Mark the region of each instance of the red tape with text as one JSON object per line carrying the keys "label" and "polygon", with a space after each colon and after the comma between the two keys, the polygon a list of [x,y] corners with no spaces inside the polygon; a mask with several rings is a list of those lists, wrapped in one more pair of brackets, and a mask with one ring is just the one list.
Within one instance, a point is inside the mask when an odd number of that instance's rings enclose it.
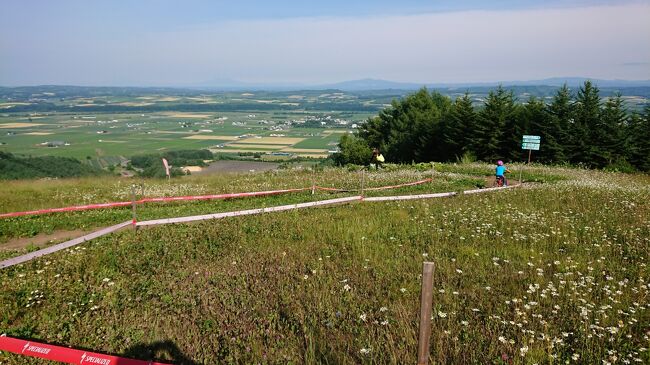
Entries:
{"label": "red tape with text", "polygon": [[129,359],[121,357],[96,353],[92,352],[47,344],[8,337],[4,335],[0,337],[0,350],[22,355],[56,361],[70,364],[89,365],[166,365],[168,364],[150,361]]}

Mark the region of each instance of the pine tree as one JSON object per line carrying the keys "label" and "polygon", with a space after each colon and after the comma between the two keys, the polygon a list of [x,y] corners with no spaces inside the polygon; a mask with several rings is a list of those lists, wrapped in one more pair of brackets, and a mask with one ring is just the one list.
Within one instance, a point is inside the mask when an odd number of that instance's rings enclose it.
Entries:
{"label": "pine tree", "polygon": [[629,160],[632,165],[641,171],[650,172],[650,105],[646,105],[642,114],[640,115],[633,115],[630,119],[630,123],[628,126],[627,131],[629,150]]}
{"label": "pine tree", "polygon": [[479,122],[477,126],[479,149],[478,157],[484,160],[490,161],[503,158],[505,150],[511,148],[511,143],[506,143],[504,136],[506,124],[509,120],[514,117],[514,97],[511,91],[506,91],[501,85],[494,91],[490,91],[483,108],[479,114]]}
{"label": "pine tree", "polygon": [[435,147],[439,141],[439,124],[441,117],[441,112],[436,103],[445,104],[444,100],[429,93],[425,87],[399,101],[393,101],[391,107],[380,112],[377,118],[370,119],[362,127],[360,137],[366,140],[371,147],[379,147],[388,160],[399,162],[429,161],[435,158]]}
{"label": "pine tree", "polygon": [[468,93],[463,96],[456,99],[450,111],[444,132],[444,140],[449,150],[448,159],[458,158],[467,153],[471,153],[476,156],[478,152],[479,147],[476,143],[475,139],[477,136],[477,114]]}
{"label": "pine tree", "polygon": [[575,106],[575,116],[572,131],[573,150],[570,156],[570,161],[574,163],[584,163],[588,166],[598,166],[598,161],[597,148],[595,138],[597,137],[594,132],[599,125],[600,112],[601,104],[599,94],[599,89],[589,81],[585,81],[584,85],[580,89],[577,96]]}
{"label": "pine tree", "polygon": [[447,121],[452,105],[451,99],[435,91],[430,94],[430,99],[436,110],[431,110],[426,119],[422,120],[418,128],[419,142],[415,160],[420,162],[435,161],[443,161],[448,159],[449,151],[444,139],[444,131],[447,126]]}
{"label": "pine tree", "polygon": [[531,97],[525,107],[525,118],[528,122],[528,133],[541,136],[541,144],[540,149],[536,154],[538,160],[548,163],[561,161],[563,158],[562,147],[558,140],[559,124],[556,119],[550,114],[546,105],[541,99]]}
{"label": "pine tree", "polygon": [[596,127],[592,132],[593,138],[593,142],[596,147],[594,155],[596,159],[596,165],[600,167],[604,167],[617,161],[624,159],[627,155],[626,147],[624,142],[623,131],[627,123],[627,115],[620,92],[614,97],[608,99],[602,111]]}
{"label": "pine tree", "polygon": [[554,162],[564,162],[568,160],[570,156],[576,153],[575,142],[572,137],[573,123],[574,125],[572,100],[570,91],[565,83],[556,93],[551,103],[547,108],[549,114],[551,118],[549,132],[558,144],[558,148],[554,151],[553,156]]}

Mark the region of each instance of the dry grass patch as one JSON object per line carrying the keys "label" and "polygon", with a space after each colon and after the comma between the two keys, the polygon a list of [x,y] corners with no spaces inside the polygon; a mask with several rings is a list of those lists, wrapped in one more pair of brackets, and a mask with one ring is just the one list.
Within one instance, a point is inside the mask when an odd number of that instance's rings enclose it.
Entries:
{"label": "dry grass patch", "polygon": [[259,152],[261,153],[270,152],[269,150],[253,149],[244,149],[224,148],[216,148],[218,149],[211,148],[210,151],[214,153],[255,153]]}
{"label": "dry grass patch", "polygon": [[212,116],[209,114],[188,113],[181,112],[167,112],[161,114],[166,117],[179,118],[208,118]]}
{"label": "dry grass patch", "polygon": [[190,135],[192,136],[183,137],[183,139],[202,140],[220,140],[229,141],[236,140],[239,139],[235,136],[228,136],[214,135],[216,136],[210,135]]}
{"label": "dry grass patch", "polygon": [[6,103],[0,103],[0,107],[8,107],[24,105],[31,105],[31,103],[19,102],[10,102]]}
{"label": "dry grass patch", "polygon": [[202,171],[203,168],[199,166],[186,166],[182,168],[183,170],[188,171],[192,173],[198,172]]}
{"label": "dry grass patch", "polygon": [[111,105],[128,106],[145,106],[152,105],[155,103],[147,102],[122,102],[118,103],[115,103]]}
{"label": "dry grass patch", "polygon": [[297,154],[298,157],[311,158],[326,158],[330,155],[326,154]]}
{"label": "dry grass patch", "polygon": [[295,148],[283,148],[282,151],[283,152],[303,153],[310,153],[317,154],[326,153],[328,149],[315,149]]}
{"label": "dry grass patch", "polygon": [[258,144],[241,144],[239,143],[235,145],[233,143],[232,147],[241,148],[261,149],[266,150],[275,150],[283,148],[288,147],[287,145],[278,145]]}
{"label": "dry grass patch", "polygon": [[[282,145],[292,145],[301,142],[306,138],[277,137],[263,137],[261,138],[254,138],[254,144],[261,144]],[[251,139],[247,139],[240,141],[243,144],[251,144]],[[235,142],[238,143],[240,142]]]}
{"label": "dry grass patch", "polygon": [[21,128],[26,128],[30,127],[41,126],[45,124],[34,123],[30,123],[14,122],[12,123],[6,123],[0,124],[0,129]]}

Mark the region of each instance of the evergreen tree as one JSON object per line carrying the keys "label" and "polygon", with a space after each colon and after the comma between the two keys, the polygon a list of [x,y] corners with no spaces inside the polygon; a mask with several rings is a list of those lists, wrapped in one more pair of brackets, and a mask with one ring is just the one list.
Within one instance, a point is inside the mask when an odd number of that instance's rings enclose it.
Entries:
{"label": "evergreen tree", "polygon": [[548,108],[551,120],[549,122],[549,133],[558,144],[557,148],[551,147],[554,162],[563,162],[567,161],[568,157],[576,152],[575,142],[572,137],[571,132],[574,123],[573,114],[573,109],[570,90],[565,83],[557,92]]}
{"label": "evergreen tree", "polygon": [[538,160],[548,163],[563,160],[562,146],[558,141],[559,124],[556,119],[550,114],[546,105],[541,99],[531,97],[526,105],[523,119],[527,121],[528,133],[541,136],[541,144],[540,149],[536,154]]}
{"label": "evergreen tree", "polygon": [[641,115],[633,115],[630,119],[630,123],[627,130],[629,149],[629,160],[631,164],[641,171],[650,172],[650,104],[648,104]]}
{"label": "evergreen tree", "polygon": [[443,133],[444,142],[448,149],[447,159],[458,158],[466,153],[471,153],[476,156],[480,147],[476,143],[475,139],[477,136],[477,114],[468,93],[465,93],[464,96],[457,98],[453,104],[450,110]]}
{"label": "evergreen tree", "polygon": [[478,134],[477,142],[479,142],[478,157],[484,160],[491,161],[502,158],[506,149],[511,147],[512,143],[506,143],[504,136],[506,124],[510,119],[514,117],[514,97],[511,91],[506,91],[501,85],[494,91],[490,91],[485,103],[484,107],[479,113],[479,121],[477,130]]}
{"label": "evergreen tree", "polygon": [[601,104],[599,94],[599,89],[592,84],[591,81],[586,81],[580,89],[578,93],[575,105],[575,116],[572,128],[572,139],[574,143],[574,148],[570,156],[570,161],[574,163],[584,163],[589,166],[598,166],[598,155],[596,141],[597,136],[594,132],[599,125],[600,111]]}
{"label": "evergreen tree", "polygon": [[444,135],[445,131],[448,127],[448,121],[452,106],[452,102],[450,98],[435,91],[431,93],[431,99],[437,110],[437,113],[432,115],[432,119],[423,124],[419,130],[420,140],[420,147],[416,154],[416,160],[421,162],[432,161],[444,161],[450,159],[452,154],[445,140]]}
{"label": "evergreen tree", "polygon": [[369,123],[363,124],[360,136],[366,140],[371,147],[379,147],[389,160],[400,162],[423,161],[429,161],[435,159],[435,148],[439,141],[439,124],[441,117],[441,112],[437,104],[443,106],[451,103],[443,97],[430,94],[425,87],[400,101],[393,101],[391,107],[379,113],[378,117],[370,119]]}
{"label": "evergreen tree", "polygon": [[613,97],[608,99],[603,109],[595,129],[592,132],[593,138],[593,142],[596,148],[594,155],[597,166],[604,167],[620,160],[625,159],[627,155],[626,146],[624,142],[623,131],[627,123],[627,113],[624,107],[622,98],[620,93]]}
{"label": "evergreen tree", "polygon": [[523,135],[529,133],[530,127],[530,121],[527,116],[525,108],[521,105],[515,103],[514,96],[513,98],[512,110],[505,122],[502,146],[501,151],[501,158],[504,159],[513,161],[521,158],[522,154],[521,144]]}

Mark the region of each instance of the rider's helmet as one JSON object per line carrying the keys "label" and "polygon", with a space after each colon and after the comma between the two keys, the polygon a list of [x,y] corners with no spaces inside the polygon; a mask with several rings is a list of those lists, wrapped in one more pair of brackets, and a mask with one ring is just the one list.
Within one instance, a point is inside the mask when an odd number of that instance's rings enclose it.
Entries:
{"label": "rider's helmet", "polygon": [[498,166],[503,166],[503,164],[504,164],[502,160],[498,160],[497,163]]}

